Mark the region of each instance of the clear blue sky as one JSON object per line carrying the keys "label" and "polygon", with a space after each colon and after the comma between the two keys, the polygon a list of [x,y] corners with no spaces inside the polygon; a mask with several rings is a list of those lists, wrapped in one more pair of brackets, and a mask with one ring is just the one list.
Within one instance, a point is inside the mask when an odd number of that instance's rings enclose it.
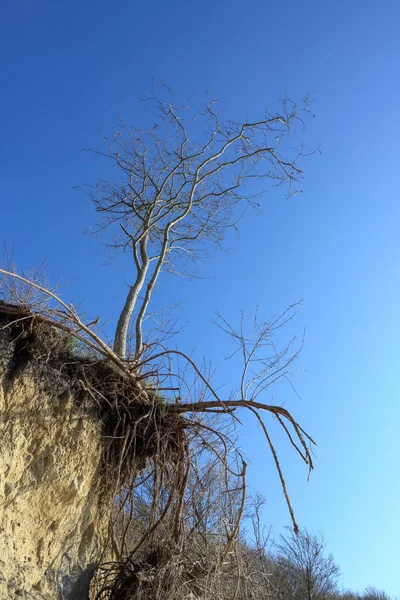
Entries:
{"label": "clear blue sky", "polygon": [[[318,441],[316,470],[307,484],[305,471],[286,445],[281,455],[298,520],[305,528],[324,531],[330,550],[342,569],[342,585],[360,590],[370,583],[400,597],[398,573],[400,482],[399,474],[400,386],[399,380],[400,298],[399,174],[400,4],[396,1],[279,2],[275,0],[176,2],[88,1],[2,0],[0,11],[1,86],[0,91],[1,139],[0,150],[1,238],[15,243],[15,256],[21,268],[37,265],[46,256],[53,280],[76,280],[66,290],[76,302],[84,299],[92,312],[112,321],[117,316],[128,275],[116,262],[108,269],[102,267],[95,242],[80,235],[92,218],[73,186],[101,175],[103,166],[79,150],[97,142],[99,127],[111,132],[119,115],[134,121],[137,96],[148,93],[151,77],[168,81],[180,96],[199,98],[209,88],[227,114],[239,118],[274,105],[285,90],[295,98],[307,92],[314,94],[316,118],[309,125],[306,141],[309,148],[321,144],[323,153],[310,159],[302,196],[286,201],[281,190],[273,190],[265,196],[263,218],[243,222],[241,241],[229,243],[230,251],[216,256],[206,272],[214,279],[179,284],[173,291],[185,301],[181,316],[190,319],[183,344],[197,346],[197,353],[222,363],[222,342],[210,325],[216,308],[232,317],[239,307],[251,312],[257,302],[266,317],[296,300],[305,298],[295,329],[307,331],[298,384],[301,401],[282,388],[281,398]],[[278,533],[289,518],[265,443],[255,425],[247,421],[243,444],[251,462],[250,483],[268,496],[265,519]],[[158,298],[169,302],[172,291],[163,290]]]}

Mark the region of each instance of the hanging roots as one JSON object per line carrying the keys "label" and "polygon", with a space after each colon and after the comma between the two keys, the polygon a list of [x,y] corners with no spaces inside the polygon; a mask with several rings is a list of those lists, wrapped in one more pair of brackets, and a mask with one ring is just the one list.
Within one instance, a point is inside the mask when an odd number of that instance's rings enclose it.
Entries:
{"label": "hanging roots", "polygon": [[[276,451],[260,413],[267,412],[274,416],[309,469],[313,468],[309,445],[312,440],[286,409],[245,398],[221,400],[190,358],[177,351],[162,351],[152,359],[168,360],[174,355],[184,358],[211,397],[200,396],[197,401],[167,400],[154,382],[154,369],[146,370],[147,359],[133,369],[129,363],[122,363],[105,344],[82,323],[71,308],[73,333],[56,312],[52,318],[2,303],[0,307],[0,328],[8,332],[7,369],[5,380],[9,383],[26,371],[59,395],[69,394],[77,411],[89,415],[100,423],[103,446],[102,468],[99,474],[109,502],[109,534],[91,590],[98,600],[120,600],[154,598],[180,599],[202,597],[206,591],[214,598],[226,597],[210,591],[218,580],[217,573],[226,570],[236,574],[236,545],[245,504],[246,488],[245,479],[246,465],[235,444],[236,410],[248,409],[258,420],[272,453],[295,530],[297,525]],[[236,598],[239,583],[232,574],[232,598]],[[81,327],[85,327],[86,338],[80,338]],[[287,358],[286,367],[296,354]]]}

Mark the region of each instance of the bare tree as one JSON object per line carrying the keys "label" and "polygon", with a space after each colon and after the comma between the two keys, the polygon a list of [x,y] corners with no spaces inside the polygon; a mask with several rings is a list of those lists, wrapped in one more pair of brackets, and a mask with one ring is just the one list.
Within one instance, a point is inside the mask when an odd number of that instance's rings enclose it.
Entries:
{"label": "bare tree", "polygon": [[356,592],[349,590],[345,590],[341,592],[338,596],[338,600],[390,600],[390,596],[383,590],[381,590],[373,586],[367,586],[362,593]]}
{"label": "bare tree", "polygon": [[95,231],[107,233],[106,243],[114,248],[132,253],[135,272],[115,331],[114,350],[121,358],[126,358],[130,323],[134,315],[135,350],[131,359],[139,360],[143,351],[143,324],[156,283],[162,269],[177,274],[187,274],[188,263],[198,261],[209,254],[213,244],[220,245],[228,228],[234,228],[247,207],[261,208],[257,200],[262,194],[251,185],[252,180],[268,179],[278,184],[288,183],[288,193],[294,193],[303,173],[300,158],[304,155],[301,147],[284,154],[285,142],[291,135],[296,124],[303,124],[302,118],[309,110],[308,99],[295,103],[287,99],[282,101],[280,111],[272,116],[266,111],[259,120],[239,122],[233,121],[223,122],[216,109],[215,100],[207,101],[202,110],[186,106],[177,106],[171,91],[165,88],[168,99],[162,99],[154,93],[148,100],[154,108],[156,122],[151,129],[128,128],[124,124],[111,138],[104,136],[105,151],[91,151],[107,158],[116,169],[116,178],[101,181],[87,189],[91,200],[101,219]]}
{"label": "bare tree", "polygon": [[389,596],[384,590],[380,590],[377,588],[373,586],[368,586],[364,591],[362,595],[362,599],[365,600],[390,600]]}
{"label": "bare tree", "polygon": [[[235,442],[235,427],[240,423],[238,412],[245,408],[255,417],[265,437],[282,485],[295,533],[298,529],[277,452],[264,416],[271,415],[282,428],[288,440],[311,471],[313,464],[310,445],[314,442],[288,410],[272,402],[268,394],[280,380],[293,387],[292,374],[303,343],[294,337],[279,347],[274,335],[294,318],[298,305],[294,304],[267,322],[255,315],[249,328],[244,314],[236,328],[218,314],[217,324],[229,337],[235,348],[232,357],[242,359],[238,378],[229,394],[222,396],[212,383],[212,369],[197,364],[189,355],[167,343],[177,326],[168,316],[151,330],[148,325],[150,301],[161,271],[191,277],[191,265],[210,255],[213,247],[221,245],[228,230],[235,227],[247,208],[261,209],[258,200],[262,192],[252,184],[267,179],[276,184],[286,183],[290,195],[302,177],[302,148],[284,150],[295,127],[309,110],[307,100],[295,104],[286,98],[275,116],[266,112],[259,120],[223,123],[212,100],[207,102],[202,110],[177,105],[167,88],[168,102],[154,94],[148,99],[156,114],[156,124],[149,130],[123,127],[110,139],[105,136],[106,150],[93,152],[110,160],[117,175],[86,189],[100,218],[95,232],[105,235],[105,243],[114,250],[132,253],[134,273],[112,340],[106,339],[96,318],[86,318],[41,280],[17,273],[13,265],[0,269],[7,304],[1,308],[23,323],[36,322],[60,329],[90,351],[90,362],[112,364],[112,386],[105,380],[80,374],[79,382],[107,420],[115,424],[105,462],[112,455],[110,478],[115,490],[109,540],[114,560],[103,566],[97,598],[179,597],[179,588],[185,586],[189,599],[193,586],[182,549],[190,547],[204,557],[196,559],[205,579],[203,591],[220,588],[212,597],[223,598],[224,583],[217,573],[228,570],[232,598],[252,598],[249,553],[240,551],[240,524],[246,500],[246,464]],[[210,529],[214,540],[212,546],[213,568],[204,559],[210,549]],[[269,570],[257,574],[257,582],[266,581]],[[29,301],[21,303],[22,292]],[[218,492],[212,486],[218,480]],[[260,558],[265,567],[266,556]]]}
{"label": "bare tree", "polygon": [[326,543],[322,533],[311,534],[302,528],[297,535],[292,533],[287,536],[281,536],[281,542],[278,546],[277,560],[283,583],[287,588],[287,593],[296,600],[327,600],[333,597],[338,591],[337,582],[340,572],[339,567],[335,564],[332,555],[325,556]]}

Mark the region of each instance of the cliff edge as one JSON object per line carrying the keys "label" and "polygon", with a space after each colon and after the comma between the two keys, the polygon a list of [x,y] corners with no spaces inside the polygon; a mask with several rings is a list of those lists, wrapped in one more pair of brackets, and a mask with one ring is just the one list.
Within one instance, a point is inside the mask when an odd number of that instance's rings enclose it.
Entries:
{"label": "cliff edge", "polygon": [[39,343],[32,331],[32,325],[23,321],[13,322],[8,315],[2,314],[0,308],[0,598],[84,600],[88,598],[90,583],[101,555],[107,528],[104,508],[106,504],[99,477],[102,453],[101,424],[90,406],[76,402],[74,383],[68,375],[68,364],[63,370],[58,351],[57,365],[53,364],[56,345],[60,343],[60,336],[49,329]]}

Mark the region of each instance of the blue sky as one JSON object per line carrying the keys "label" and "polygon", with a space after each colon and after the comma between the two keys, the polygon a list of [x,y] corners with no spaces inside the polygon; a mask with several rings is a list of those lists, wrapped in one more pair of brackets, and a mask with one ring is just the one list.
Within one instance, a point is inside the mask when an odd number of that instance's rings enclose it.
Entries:
{"label": "blue sky", "polygon": [[[15,245],[15,256],[22,269],[38,265],[46,256],[53,281],[71,281],[65,292],[75,301],[85,300],[91,311],[113,322],[121,305],[130,266],[125,262],[104,268],[95,241],[81,235],[93,217],[75,186],[101,175],[104,165],[79,150],[97,144],[99,127],[112,132],[119,116],[134,122],[138,97],[148,93],[151,77],[168,81],[180,97],[202,98],[204,90],[210,89],[226,115],[239,118],[273,107],[286,90],[293,99],[312,92],[316,117],[309,124],[305,140],[309,148],[321,145],[322,153],[310,158],[302,195],[287,201],[282,190],[272,189],[264,196],[264,217],[244,220],[240,241],[228,240],[229,252],[217,254],[207,266],[208,281],[175,282],[172,288],[159,290],[158,301],[167,303],[179,296],[183,300],[182,319],[190,319],[182,343],[221,364],[221,375],[231,377],[222,355],[230,349],[212,327],[215,309],[234,319],[239,308],[251,313],[257,303],[266,318],[302,297],[305,301],[293,330],[307,329],[298,378],[299,400],[283,387],[276,397],[293,411],[318,442],[315,472],[307,484],[305,471],[282,439],[281,456],[299,523],[311,530],[322,530],[342,571],[342,585],[360,590],[370,583],[400,597],[396,568],[400,529],[400,486],[398,473],[400,414],[398,369],[400,329],[400,262],[398,180],[400,121],[398,116],[400,44],[398,32],[400,5],[394,1],[315,2],[246,1],[161,2],[95,1],[59,3],[46,0],[2,0],[0,12],[1,85],[0,90],[1,139],[0,150],[1,238]],[[268,497],[264,520],[279,533],[289,519],[267,448],[255,424],[246,420],[242,443],[250,462],[250,484]]]}

